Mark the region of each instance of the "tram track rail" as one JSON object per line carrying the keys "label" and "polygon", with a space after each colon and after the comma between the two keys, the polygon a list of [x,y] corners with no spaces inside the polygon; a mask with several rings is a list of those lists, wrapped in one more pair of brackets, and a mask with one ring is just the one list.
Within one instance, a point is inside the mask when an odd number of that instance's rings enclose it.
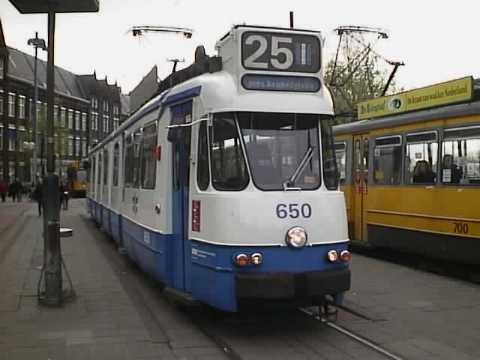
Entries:
{"label": "tram track rail", "polygon": [[404,360],[406,359],[398,355],[375,343],[375,342],[352,331],[327,319],[326,317],[322,316],[317,313],[306,308],[299,308],[299,311],[316,320],[321,322],[324,325],[340,333],[373,350],[389,359],[394,360]]}

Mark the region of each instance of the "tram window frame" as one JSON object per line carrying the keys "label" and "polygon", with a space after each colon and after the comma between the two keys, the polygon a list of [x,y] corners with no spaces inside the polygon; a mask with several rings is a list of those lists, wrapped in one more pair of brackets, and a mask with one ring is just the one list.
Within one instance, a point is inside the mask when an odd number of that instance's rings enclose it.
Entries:
{"label": "tram window frame", "polygon": [[329,116],[325,117],[321,116],[320,119],[319,129],[321,132],[321,163],[323,183],[328,190],[337,190],[339,186],[338,170],[334,146],[333,126],[334,118]]}
{"label": "tram window frame", "polygon": [[140,181],[142,189],[151,190],[155,189],[156,185],[156,180],[157,160],[155,156],[155,151],[158,142],[157,125],[155,121],[144,126],[142,130],[140,152]]}
{"label": "tram window frame", "polygon": [[[345,185],[347,181],[347,142],[345,141],[338,141],[334,142],[334,149],[336,157],[338,174],[339,184],[341,185]],[[342,175],[342,167],[341,160],[339,163],[339,157],[337,156],[338,152],[343,150],[343,155],[342,157],[344,161],[343,168],[343,178]],[[343,146],[343,149],[338,149],[337,147],[339,146]]]}
{"label": "tram window frame", "polygon": [[124,182],[124,186],[130,188],[134,187],[133,186],[133,175],[132,166],[134,162],[134,157],[133,134],[129,134],[125,139],[125,155]]}
{"label": "tram window frame", "polygon": [[[440,144],[438,130],[425,130],[423,131],[409,132],[405,134],[404,149],[404,163],[403,167],[404,171],[404,183],[407,185],[421,186],[430,185],[435,185],[439,177],[439,156]],[[415,162],[415,167],[411,170],[408,168],[412,161],[409,145],[419,145],[421,144],[436,144],[436,148],[432,150],[432,158],[435,160],[431,162],[425,159],[425,153],[423,153],[421,159]],[[425,161],[430,167],[430,174],[422,174],[427,177],[426,180],[419,179],[415,182],[415,176],[419,176],[419,174],[415,175],[416,170],[415,169],[421,160],[423,165]],[[417,153],[415,153],[415,158],[417,158]],[[432,180],[429,179],[433,176]]]}
{"label": "tram window frame", "polygon": [[207,128],[208,126],[206,121],[201,121],[198,132],[197,157],[197,184],[198,188],[202,191],[206,191],[210,184],[210,172],[209,147],[208,130]]}
{"label": "tram window frame", "polygon": [[108,185],[109,169],[109,153],[107,148],[106,147],[103,151],[103,185]]}
{"label": "tram window frame", "polygon": [[[372,144],[373,148],[372,177],[373,185],[392,186],[397,186],[402,184],[403,162],[404,153],[403,148],[404,141],[401,135],[385,135],[387,136],[376,137]],[[381,180],[376,177],[378,171],[381,169],[379,163],[377,152],[378,149],[381,157],[382,155],[381,153],[382,149],[392,149],[392,157],[397,157],[399,164],[394,164],[392,169],[397,171],[392,172],[397,176],[392,177],[392,181],[388,182],[385,181],[385,175]],[[395,149],[399,149],[400,153],[396,155],[394,153]],[[391,139],[398,139],[398,141],[392,142],[386,142]],[[382,172],[385,174],[385,171]]]}
{"label": "tram window frame", "polygon": [[133,132],[132,136],[133,146],[133,169],[132,167],[133,173],[133,181],[132,188],[140,188],[141,178],[141,173],[140,158],[142,151],[142,127]]}
{"label": "tram window frame", "polygon": [[[215,113],[211,126],[209,126],[209,151],[211,171],[212,181],[212,186],[218,191],[242,191],[250,184],[250,176],[241,138],[241,132],[237,123],[237,115],[232,112]],[[238,155],[235,167],[237,168],[239,181],[235,184],[227,182],[229,178],[225,178],[225,167],[222,163],[225,155],[225,144],[216,146],[214,146],[216,138],[215,137],[217,127],[215,125],[221,121],[230,120],[233,124],[235,130],[236,140],[234,144],[238,149]],[[235,138],[227,138],[222,140],[231,140]],[[218,156],[215,155],[215,151],[219,152]],[[221,180],[223,177],[226,180]]]}
{"label": "tram window frame", "polygon": [[[459,156],[462,152],[466,152],[473,147],[471,145],[467,147],[467,141],[475,140],[479,144],[475,146],[480,148],[480,125],[471,125],[462,127],[448,128],[444,129],[441,148],[441,175],[440,180],[443,186],[480,186],[480,157],[479,160],[479,164],[474,163],[471,165],[479,165],[477,170],[474,167],[473,171],[479,175],[471,182],[465,178],[471,170],[469,168],[467,159],[459,161],[455,159],[462,158],[466,158],[469,156]],[[453,156],[451,165],[449,166],[451,171],[447,176],[446,170],[447,170],[445,166],[446,156]],[[453,146],[451,153],[446,154],[446,143],[451,142],[452,146],[460,140],[460,144],[457,143],[456,150]],[[453,177],[459,177],[456,181],[444,181],[448,178],[452,179]]]}
{"label": "tram window frame", "polygon": [[98,188],[101,184],[102,175],[103,159],[102,154],[100,151],[98,154],[98,171],[97,182]]}
{"label": "tram window frame", "polygon": [[116,187],[118,187],[119,183],[119,171],[120,165],[119,167],[120,157],[120,146],[118,141],[114,143],[113,154],[113,174],[112,185]]}

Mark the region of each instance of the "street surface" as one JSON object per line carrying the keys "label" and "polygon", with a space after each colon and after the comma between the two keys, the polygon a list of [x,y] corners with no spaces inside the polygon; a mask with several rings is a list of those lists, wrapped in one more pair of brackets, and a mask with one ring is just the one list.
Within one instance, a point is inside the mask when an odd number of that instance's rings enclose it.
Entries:
{"label": "street surface", "polygon": [[[41,237],[41,221],[34,203],[0,203],[0,353],[0,360],[33,359],[310,359],[385,359],[389,358],[296,309],[287,310],[263,309],[260,313],[224,314],[203,306],[185,307],[173,304],[167,300],[159,287],[124,256],[118,253],[113,243],[86,217],[85,200],[71,200],[69,210],[61,212],[63,226],[74,228],[74,237],[62,239],[62,252],[78,297],[61,308],[40,307],[37,303],[36,291],[43,257],[43,241]],[[352,265],[353,287],[346,299],[347,311],[340,309],[337,323],[387,350],[401,359],[480,359],[480,286],[419,271],[355,254]]]}

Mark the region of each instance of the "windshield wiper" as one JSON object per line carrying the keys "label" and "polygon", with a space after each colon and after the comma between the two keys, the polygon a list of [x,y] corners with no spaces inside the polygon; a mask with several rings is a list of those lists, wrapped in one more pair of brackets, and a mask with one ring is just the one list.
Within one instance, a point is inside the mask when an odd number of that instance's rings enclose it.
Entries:
{"label": "windshield wiper", "polygon": [[300,190],[300,188],[291,187],[294,185],[296,179],[303,171],[305,167],[312,157],[313,155],[313,147],[309,146],[301,161],[295,170],[291,177],[282,183],[284,191],[291,190]]}

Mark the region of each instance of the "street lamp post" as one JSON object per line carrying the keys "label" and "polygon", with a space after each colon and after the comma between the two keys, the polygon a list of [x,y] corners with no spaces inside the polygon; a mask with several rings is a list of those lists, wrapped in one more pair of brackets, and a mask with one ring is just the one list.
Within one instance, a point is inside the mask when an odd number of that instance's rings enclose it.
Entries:
{"label": "street lamp post", "polygon": [[53,121],[54,81],[54,51],[55,17],[56,13],[89,12],[98,12],[99,8],[98,0],[9,0],[20,12],[25,14],[44,13],[48,14],[48,52],[47,75],[47,175],[44,180],[43,188],[44,210],[44,263],[41,274],[45,276],[45,290],[44,295],[41,299],[41,303],[53,306],[58,306],[63,304],[62,263],[60,240],[60,213],[59,180],[55,173],[54,150],[54,125]]}
{"label": "street lamp post", "polygon": [[[34,73],[34,101],[33,99],[34,106],[30,109],[33,122],[33,141],[36,146],[38,144],[37,127],[37,121],[38,123],[37,114],[38,91],[37,78],[37,62],[38,48],[47,51],[46,45],[44,39],[38,38],[38,32],[36,32],[35,37],[28,40],[27,44],[34,46],[35,50]],[[33,165],[32,169],[33,175],[33,181],[35,185],[37,182],[37,154],[36,147],[34,145],[32,159],[33,157]]]}

